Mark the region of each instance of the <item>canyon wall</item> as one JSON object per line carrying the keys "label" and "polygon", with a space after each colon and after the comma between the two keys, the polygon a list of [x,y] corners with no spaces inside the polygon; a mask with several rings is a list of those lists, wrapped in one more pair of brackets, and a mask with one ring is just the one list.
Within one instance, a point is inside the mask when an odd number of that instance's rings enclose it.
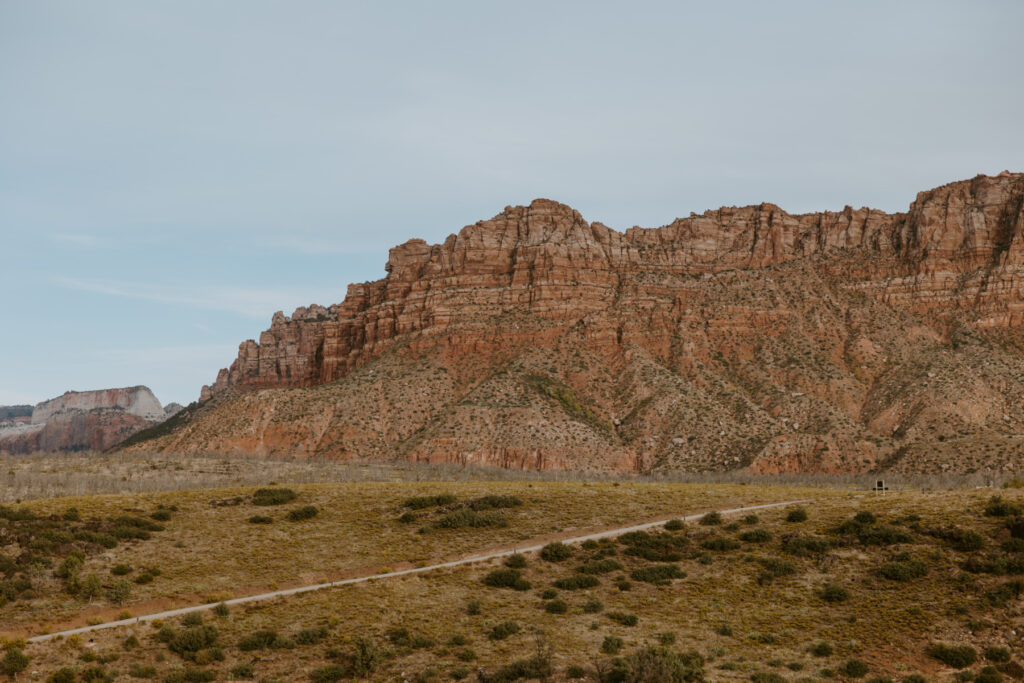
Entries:
{"label": "canyon wall", "polygon": [[977,460],[959,458],[955,470],[1021,466],[1022,330],[1024,326],[1024,174],[1004,173],[957,182],[918,194],[906,213],[891,214],[864,208],[792,216],[773,204],[716,209],[654,229],[612,230],[559,203],[541,199],[464,228],[437,245],[414,239],[391,250],[383,280],[349,286],[343,303],[274,314],[270,329],[240,345],[238,357],[202,392],[203,408],[171,433],[144,445],[151,448],[489,464],[506,467],[651,470],[856,471],[884,468],[943,469],[947,453],[978,450]]}

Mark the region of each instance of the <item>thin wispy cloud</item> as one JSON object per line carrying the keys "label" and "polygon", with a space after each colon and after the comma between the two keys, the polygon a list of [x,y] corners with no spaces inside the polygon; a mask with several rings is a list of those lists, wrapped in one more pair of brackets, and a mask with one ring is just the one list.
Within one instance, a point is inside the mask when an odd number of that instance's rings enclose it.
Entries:
{"label": "thin wispy cloud", "polygon": [[75,246],[97,246],[100,242],[99,238],[95,235],[82,233],[57,233],[49,235],[49,239],[53,242],[60,244]]}
{"label": "thin wispy cloud", "polygon": [[300,305],[317,302],[326,305],[339,302],[345,293],[318,292],[303,288],[255,288],[225,285],[193,286],[173,286],[111,280],[58,277],[53,281],[60,286],[77,291],[200,309],[227,312],[255,319],[265,320],[278,310],[290,312]]}

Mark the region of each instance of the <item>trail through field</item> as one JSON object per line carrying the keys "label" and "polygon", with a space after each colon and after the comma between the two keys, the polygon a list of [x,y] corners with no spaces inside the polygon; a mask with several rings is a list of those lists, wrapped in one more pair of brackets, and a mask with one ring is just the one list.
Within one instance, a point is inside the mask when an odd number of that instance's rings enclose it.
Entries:
{"label": "trail through field", "polygon": [[[626,533],[648,529],[661,525],[670,519],[678,518],[687,521],[699,520],[706,512],[680,517],[665,517],[657,520],[613,528],[578,536],[557,538],[553,537],[538,543],[536,538],[524,541],[520,544],[465,557],[455,560],[401,570],[354,577],[328,582],[284,589],[226,600],[222,603],[229,606],[261,601],[319,590],[422,573],[469,564],[488,561],[519,553],[537,552],[550,540],[559,540],[564,543],[575,543],[618,536]],[[26,639],[30,643],[47,641],[55,638],[87,633],[99,630],[148,622],[157,619],[163,619],[211,609],[221,603],[204,603],[93,625],[40,635]],[[807,502],[805,499],[719,510],[718,514],[727,515],[781,507]]]}

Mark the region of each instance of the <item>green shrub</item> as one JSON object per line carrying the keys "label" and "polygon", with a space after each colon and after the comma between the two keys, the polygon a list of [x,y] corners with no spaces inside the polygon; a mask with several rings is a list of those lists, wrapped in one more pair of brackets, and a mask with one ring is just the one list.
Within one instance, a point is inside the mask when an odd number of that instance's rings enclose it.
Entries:
{"label": "green shrub", "polygon": [[720,551],[726,551],[735,550],[741,547],[741,544],[735,539],[727,537],[713,537],[704,540],[701,545],[705,550]]}
{"label": "green shrub", "polygon": [[4,655],[0,660],[0,670],[7,674],[12,678],[22,671],[26,669],[30,661],[28,657],[17,647],[12,646],[7,649]]}
{"label": "green shrub", "polygon": [[519,632],[521,627],[514,621],[507,621],[493,627],[487,637],[492,640],[502,640]]}
{"label": "green shrub", "polygon": [[556,580],[552,584],[557,588],[565,590],[574,590],[591,588],[601,583],[596,576],[588,574],[577,574],[572,576]]}
{"label": "green shrub", "polygon": [[923,561],[915,559],[904,559],[886,563],[880,566],[876,572],[885,579],[902,582],[908,581],[917,578],[922,578],[928,574],[928,567]]}
{"label": "green shrub", "polygon": [[118,579],[108,591],[108,597],[111,602],[119,605],[124,603],[130,595],[132,588],[132,584],[125,579]]}
{"label": "green shrub", "polygon": [[509,556],[505,559],[504,564],[506,567],[520,569],[527,566],[527,561],[524,555],[516,553]]}
{"label": "green shrub", "polygon": [[167,509],[161,508],[151,513],[150,516],[153,520],[165,522],[171,520],[171,511]]}
{"label": "green shrub", "polygon": [[208,625],[191,627],[184,629],[173,636],[168,643],[168,648],[173,652],[187,659],[191,658],[199,651],[213,646],[217,643],[218,633],[216,628]]}
{"label": "green shrub", "polygon": [[634,580],[659,585],[665,585],[670,583],[675,579],[681,579],[686,577],[686,573],[680,569],[677,565],[671,564],[658,564],[636,569],[631,572],[631,576]]}
{"label": "green shrub", "polygon": [[1003,683],[1003,676],[994,666],[984,666],[974,680],[975,683]]}
{"label": "green shrub", "polygon": [[403,514],[399,516],[398,521],[404,524],[410,524],[416,522],[418,519],[417,515],[410,511],[403,512]]}
{"label": "green shrub", "polygon": [[76,677],[76,673],[74,669],[69,667],[62,667],[50,675],[47,679],[47,683],[74,683]]}
{"label": "green shrub", "polygon": [[615,622],[625,626],[635,626],[638,622],[638,617],[634,614],[618,611],[606,612],[607,617]]}
{"label": "green shrub", "polygon": [[273,518],[269,516],[261,515],[254,515],[249,518],[247,522],[254,524],[269,524],[273,522]]}
{"label": "green shrub", "polygon": [[603,609],[603,603],[598,598],[590,598],[583,604],[583,612],[589,614],[600,613]]}
{"label": "green shrub", "polygon": [[832,544],[826,539],[816,537],[796,535],[788,535],[783,537],[781,547],[782,551],[789,554],[800,557],[805,557],[823,554],[831,550]]}
{"label": "green shrub", "polygon": [[123,564],[116,564],[111,570],[111,574],[118,576],[123,576],[131,573],[132,569],[130,566]]}
{"label": "green shrub", "polygon": [[303,507],[292,509],[286,514],[289,521],[301,521],[309,519],[317,515],[320,511],[314,506],[308,505]]}
{"label": "green shrub", "polygon": [[310,680],[314,683],[334,683],[349,678],[346,671],[342,666],[335,664],[331,664],[318,668],[312,671],[310,675]]}
{"label": "green shrub", "polygon": [[229,616],[230,612],[228,605],[223,602],[219,602],[213,609],[213,613],[217,616],[223,618]]}
{"label": "green shrub", "polygon": [[1024,507],[1017,503],[1004,500],[998,494],[990,498],[983,513],[987,516],[1010,517],[1020,515],[1024,512]]}
{"label": "green shrub", "polygon": [[508,527],[508,521],[502,513],[494,511],[485,511],[481,512],[469,509],[460,509],[445,515],[433,523],[432,527],[442,529],[476,528],[495,527]]}
{"label": "green shrub", "polygon": [[577,567],[576,571],[580,573],[589,574],[603,574],[623,569],[623,565],[614,559],[606,558],[598,560],[591,560]]}
{"label": "green shrub", "polygon": [[785,518],[785,521],[791,523],[801,523],[807,521],[808,517],[807,511],[803,507],[798,507],[789,510]]}
{"label": "green shrub", "polygon": [[545,603],[545,611],[554,614],[564,614],[568,612],[568,604],[564,601],[560,599],[555,599]]}
{"label": "green shrub", "polygon": [[466,610],[467,614],[472,616],[479,615],[482,610],[482,605],[480,600],[475,598],[467,600],[466,605]]}
{"label": "green shrub", "polygon": [[1019,597],[1024,591],[1024,581],[1018,579],[1007,582],[986,592],[985,597],[992,605],[999,607],[1005,607],[1011,600]]}
{"label": "green shrub", "polygon": [[741,541],[752,543],[764,543],[770,541],[772,537],[771,533],[764,529],[755,529],[741,533],[739,537]]}
{"label": "green shrub", "polygon": [[831,644],[825,641],[821,641],[813,646],[810,651],[815,657],[827,657],[832,655],[834,650]]}
{"label": "green shrub", "polygon": [[487,574],[482,581],[485,585],[493,587],[510,588],[520,591],[530,590],[531,586],[530,582],[524,579],[519,571],[515,569],[506,568],[502,569],[496,569]]}
{"label": "green shrub", "polygon": [[165,683],[205,683],[216,680],[216,673],[210,670],[196,669],[186,667],[185,669],[173,672],[164,678]]}
{"label": "green shrub", "polygon": [[459,652],[458,659],[465,662],[474,661],[477,657],[476,653],[472,649],[466,648]]}
{"label": "green shrub", "polygon": [[287,488],[260,488],[255,491],[252,497],[252,503],[259,506],[279,505],[289,503],[297,498],[297,493],[291,489]]}
{"label": "green shrub", "polygon": [[307,645],[314,644],[327,637],[328,633],[327,629],[320,627],[315,628],[310,628],[299,631],[294,638],[295,642],[301,645]]}
{"label": "green shrub", "polygon": [[542,599],[546,600],[555,599],[558,595],[558,591],[553,588],[547,588],[542,591],[541,596]]}
{"label": "green shrub", "polygon": [[677,531],[685,529],[685,522],[681,519],[673,519],[668,521],[664,524],[664,528],[668,531]]}
{"label": "green shrub", "polygon": [[249,679],[254,678],[254,673],[252,665],[244,662],[231,668],[230,672],[231,678],[242,679]]}
{"label": "green shrub", "polygon": [[839,669],[843,674],[851,678],[860,678],[864,676],[869,672],[870,668],[868,664],[860,660],[854,659],[850,659]]}
{"label": "green shrub", "polygon": [[974,648],[968,645],[954,646],[936,642],[929,645],[926,652],[929,656],[942,662],[948,666],[959,669],[962,669],[972,665],[977,661],[977,654]]}
{"label": "green shrub", "polygon": [[456,502],[458,498],[453,494],[448,493],[444,494],[410,497],[404,501],[403,506],[416,510],[452,504]]}
{"label": "green shrub", "polygon": [[618,637],[609,635],[605,637],[600,648],[601,652],[605,654],[617,654],[623,646],[623,640]]}
{"label": "green shrub", "polygon": [[821,598],[827,602],[835,603],[847,601],[850,597],[850,593],[849,590],[842,586],[834,584],[828,584],[821,590]]}
{"label": "green shrub", "polygon": [[775,672],[757,672],[751,675],[750,680],[754,683],[787,683],[785,677]]}
{"label": "green shrub", "polygon": [[733,630],[730,624],[726,623],[721,623],[715,632],[723,636],[730,637],[734,634]]}
{"label": "green shrub", "polygon": [[635,683],[669,682],[674,683],[695,683],[705,680],[704,659],[698,652],[680,652],[663,647],[646,646],[629,654],[625,659],[625,667],[628,672],[626,680]]}
{"label": "green shrub", "polygon": [[721,514],[715,510],[714,512],[710,512],[703,515],[699,521],[700,524],[706,526],[720,525],[723,521]]}
{"label": "green shrub", "polygon": [[113,683],[114,679],[114,675],[101,666],[96,665],[85,668],[79,672],[79,680],[83,683]]}
{"label": "green shrub", "polygon": [[288,649],[295,644],[288,639],[280,637],[275,630],[268,629],[262,629],[253,632],[243,637],[239,642],[238,646],[241,651],[251,651],[265,649]]}
{"label": "green shrub", "polygon": [[192,612],[185,615],[182,620],[182,625],[187,627],[198,626],[204,624],[202,615],[198,611]]}
{"label": "green shrub", "polygon": [[942,529],[932,529],[928,531],[929,535],[945,540],[956,550],[962,552],[969,552],[981,549],[984,545],[984,539],[982,535],[972,530],[963,529],[956,527],[949,527]]}
{"label": "green shrub", "polygon": [[154,580],[154,575],[148,572],[143,572],[135,577],[134,580],[135,583],[140,585],[150,583]]}
{"label": "green shrub", "polygon": [[1011,653],[1009,649],[1004,647],[999,647],[993,646],[985,649],[984,656],[987,660],[998,663],[1005,663],[1011,661]]}
{"label": "green shrub", "polygon": [[560,542],[553,542],[546,545],[541,549],[540,554],[541,559],[550,562],[560,562],[570,558],[573,554],[573,549],[569,546]]}
{"label": "green shrub", "polygon": [[571,680],[586,678],[587,674],[585,669],[583,667],[576,665],[570,665],[566,670],[566,677]]}
{"label": "green shrub", "polygon": [[797,573],[797,567],[791,562],[785,559],[772,557],[773,558],[760,558],[758,561],[765,571],[759,577],[759,583],[766,583],[772,580],[783,576],[792,575]]}
{"label": "green shrub", "polygon": [[516,496],[506,495],[488,495],[473,500],[468,503],[469,507],[474,510],[484,510],[517,507],[522,505],[522,500]]}

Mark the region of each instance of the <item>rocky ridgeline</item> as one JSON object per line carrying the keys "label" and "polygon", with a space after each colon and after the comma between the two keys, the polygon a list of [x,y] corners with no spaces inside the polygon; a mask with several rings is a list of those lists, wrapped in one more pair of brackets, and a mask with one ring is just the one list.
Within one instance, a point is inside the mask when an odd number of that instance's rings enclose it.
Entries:
{"label": "rocky ridgeline", "polygon": [[[270,329],[240,345],[238,358],[201,395],[208,404],[190,423],[152,445],[170,449],[287,453],[481,463],[512,467],[679,469],[751,468],[757,471],[855,471],[883,467],[923,467],[957,442],[986,440],[981,462],[954,468],[997,466],[1021,428],[1021,330],[1024,325],[1024,174],[1003,173],[945,185],[919,194],[906,213],[891,214],[864,208],[792,216],[773,204],[707,211],[656,229],[612,230],[557,202],[541,199],[464,228],[437,246],[415,239],[391,250],[384,280],[350,286],[342,304],[275,314]],[[249,389],[332,388],[285,394]]]}
{"label": "rocky ridgeline", "polygon": [[173,404],[163,407],[150,390],[144,386],[79,392],[69,391],[62,395],[36,405],[26,417],[23,410],[15,411],[19,414],[0,421],[0,452],[17,453],[93,450],[106,450],[141,430],[163,421],[180,410],[181,405]]}

